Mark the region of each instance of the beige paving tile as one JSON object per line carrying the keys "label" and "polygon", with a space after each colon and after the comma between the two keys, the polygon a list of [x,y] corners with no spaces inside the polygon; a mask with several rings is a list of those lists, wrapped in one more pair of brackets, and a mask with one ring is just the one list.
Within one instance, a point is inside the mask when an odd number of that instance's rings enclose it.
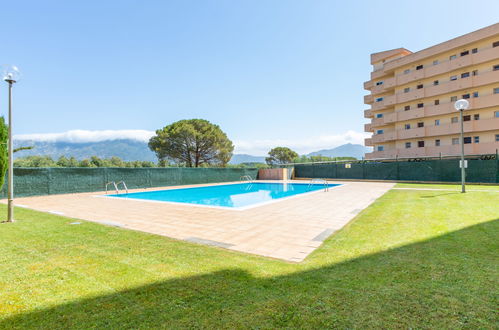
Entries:
{"label": "beige paving tile", "polygon": [[[210,241],[226,246],[230,249],[295,262],[299,262],[321,245],[328,235],[340,229],[376,199],[393,187],[393,183],[353,182],[342,182],[331,181],[342,185],[326,192],[322,191],[276,202],[241,211],[237,210],[209,208],[165,203],[153,203],[145,201],[95,197],[104,193],[90,193],[42,196],[16,199],[14,203],[45,212],[56,211],[70,217],[96,222],[120,225],[127,228],[179,239],[197,239],[201,242]],[[167,187],[133,191],[148,191],[166,189],[173,189],[177,187]]]}

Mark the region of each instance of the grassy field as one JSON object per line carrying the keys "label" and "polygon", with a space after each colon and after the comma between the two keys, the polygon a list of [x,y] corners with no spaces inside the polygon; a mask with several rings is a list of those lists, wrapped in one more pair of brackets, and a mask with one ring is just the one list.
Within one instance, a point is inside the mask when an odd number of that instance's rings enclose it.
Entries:
{"label": "grassy field", "polygon": [[[398,188],[404,188],[427,189],[443,189],[450,190],[461,191],[461,185],[451,184],[423,184],[403,183],[399,183],[395,186]],[[466,184],[466,190],[473,191],[477,190],[484,191],[495,191],[499,192],[499,185],[486,185]]]}
{"label": "grassy field", "polygon": [[[295,264],[167,239],[163,237],[85,222],[76,226],[71,219],[22,209],[17,210],[18,223],[0,225],[0,239],[2,250],[0,257],[0,328],[11,329],[44,328],[192,328],[373,328],[495,328],[497,324],[499,194],[492,192],[471,192],[466,194],[444,191],[392,190],[363,212],[345,228],[331,237],[301,264]],[[6,211],[3,204],[0,208],[1,215]]]}

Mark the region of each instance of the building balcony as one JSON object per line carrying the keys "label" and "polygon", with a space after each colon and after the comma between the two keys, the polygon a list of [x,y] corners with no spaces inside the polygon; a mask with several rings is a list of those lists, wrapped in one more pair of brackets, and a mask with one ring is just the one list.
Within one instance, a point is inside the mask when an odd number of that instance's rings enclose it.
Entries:
{"label": "building balcony", "polygon": [[[461,145],[445,145],[443,146],[414,147],[406,149],[405,148],[397,149],[391,149],[383,151],[374,151],[370,153],[366,153],[365,158],[367,159],[398,158],[405,158],[450,156],[459,156],[461,153]],[[499,143],[489,142],[491,143],[479,143],[465,144],[465,155],[472,155],[491,154],[496,153],[496,150],[499,149]]]}
{"label": "building balcony", "polygon": [[366,124],[364,124],[364,131],[367,132],[371,132],[373,131],[372,124],[370,123]]}
{"label": "building balcony", "polygon": [[[413,71],[407,74],[400,74],[395,77],[396,83],[397,85],[401,85],[405,84],[426,78],[428,78],[452,71],[461,69],[472,65],[476,65],[499,59],[499,50],[498,46],[493,48],[485,49],[481,50],[477,53],[468,55],[463,57],[459,57],[453,60],[448,60],[435,65],[428,66],[421,70]],[[387,65],[387,69],[389,70],[391,66]]]}
{"label": "building balcony", "polygon": [[400,74],[395,77],[397,86],[398,85],[403,85],[416,80],[420,80],[425,78],[425,74],[423,69],[421,70],[416,70],[406,74]]}
{"label": "building balcony", "polygon": [[[473,120],[465,122],[463,126],[465,134],[470,133],[480,132],[494,130],[499,130],[499,118],[488,118],[490,119]],[[460,134],[460,122],[443,125],[435,126],[430,126],[426,127],[425,136],[436,136],[456,134]]]}
{"label": "building balcony", "polygon": [[369,109],[365,110],[364,111],[364,118],[373,118],[373,114],[371,110]]}
{"label": "building balcony", "polygon": [[365,146],[369,147],[370,146],[372,147],[374,145],[372,139],[373,138],[366,138],[365,141]]}
{"label": "building balcony", "polygon": [[389,96],[384,96],[382,101],[374,102],[371,109],[374,110],[378,110],[386,108],[395,104],[395,95],[387,95]]}
{"label": "building balcony", "polygon": [[425,127],[417,127],[419,128],[397,130],[397,138],[400,139],[407,139],[420,138],[426,136],[426,134]]}
{"label": "building balcony", "polygon": [[374,99],[373,95],[368,94],[370,95],[365,95],[364,98],[364,104],[372,104],[374,100]]}
{"label": "building balcony", "polygon": [[394,76],[390,78],[387,78],[383,80],[383,84],[379,85],[375,85],[374,81],[372,85],[370,88],[371,94],[374,95],[385,93],[390,90],[394,88],[396,84]]}
{"label": "building balcony", "polygon": [[425,93],[424,88],[420,88],[422,89],[418,89],[405,93],[400,93],[396,94],[396,103],[403,103],[410,102],[415,100],[420,99],[425,97]]}
{"label": "building balcony", "polygon": [[383,134],[377,134],[372,137],[372,142],[376,144],[396,140],[396,132],[394,131],[390,132],[386,132]]}
{"label": "building balcony", "polygon": [[384,118],[375,118],[373,120],[372,118],[371,124],[372,129],[374,127],[384,126],[385,125]]}

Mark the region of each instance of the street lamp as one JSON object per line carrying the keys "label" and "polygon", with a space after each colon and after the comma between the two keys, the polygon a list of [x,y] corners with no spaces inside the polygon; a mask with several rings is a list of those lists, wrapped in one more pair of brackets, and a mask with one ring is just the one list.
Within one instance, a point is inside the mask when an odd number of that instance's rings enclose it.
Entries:
{"label": "street lamp", "polygon": [[8,95],[8,215],[7,222],[14,222],[13,205],[14,192],[13,179],[13,150],[12,127],[12,88],[13,84],[19,81],[21,76],[20,72],[16,66],[12,65],[7,65],[2,67],[2,79],[7,82],[9,86]]}
{"label": "street lamp", "polygon": [[456,101],[454,105],[455,109],[459,111],[460,111],[460,115],[461,131],[460,135],[461,151],[461,160],[460,164],[461,170],[461,177],[462,193],[465,193],[465,170],[464,149],[464,131],[463,114],[464,110],[468,109],[469,107],[469,103],[468,101],[464,99],[459,99],[461,100]]}

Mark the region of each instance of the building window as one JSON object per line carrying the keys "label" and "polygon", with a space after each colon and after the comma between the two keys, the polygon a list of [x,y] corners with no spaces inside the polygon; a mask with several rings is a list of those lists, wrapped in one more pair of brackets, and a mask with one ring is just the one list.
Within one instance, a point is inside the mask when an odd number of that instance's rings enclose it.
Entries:
{"label": "building window", "polygon": [[470,137],[464,137],[464,144],[471,144],[472,142],[472,138]]}
{"label": "building window", "polygon": [[494,94],[499,94],[499,88],[494,88],[493,91]]}
{"label": "building window", "polygon": [[478,74],[478,70],[473,70],[472,73],[473,76],[477,76]]}
{"label": "building window", "polygon": [[479,120],[480,119],[480,115],[478,114],[474,114],[473,116],[474,120]]}
{"label": "building window", "polygon": [[450,81],[454,81],[457,80],[457,76],[455,75],[454,75],[450,77]]}
{"label": "building window", "polygon": [[440,121],[441,120],[437,119],[435,121],[435,126],[440,126]]}
{"label": "building window", "polygon": [[376,118],[383,118],[383,114],[379,113],[380,114],[376,114]]}
{"label": "building window", "polygon": [[404,127],[407,131],[408,130],[411,128],[411,125],[409,124],[405,124]]}
{"label": "building window", "polygon": [[499,142],[499,134],[496,134],[495,137],[495,141],[498,142]]}
{"label": "building window", "polygon": [[497,118],[499,118],[499,111],[495,111],[494,113],[494,117]]}
{"label": "building window", "polygon": [[473,48],[472,50],[472,54],[474,54],[478,52],[478,49],[477,48]]}
{"label": "building window", "polygon": [[479,93],[477,92],[473,92],[473,96],[474,98],[479,97]]}
{"label": "building window", "polygon": [[418,65],[417,67],[416,65],[416,70],[420,70],[423,69],[423,65]]}
{"label": "building window", "polygon": [[383,134],[384,132],[384,130],[380,129],[376,131],[376,134]]}
{"label": "building window", "polygon": [[434,100],[434,105],[439,105],[439,100],[437,99],[438,100]]}
{"label": "building window", "polygon": [[438,60],[434,60],[433,63],[433,65],[438,65],[439,63],[439,61]]}
{"label": "building window", "polygon": [[494,65],[493,67],[493,71],[495,71],[499,70],[499,63],[498,65]]}
{"label": "building window", "polygon": [[380,81],[376,82],[376,85],[378,86],[383,84],[383,81]]}
{"label": "building window", "polygon": [[424,141],[418,141],[418,147],[421,147],[419,148],[424,147]]}
{"label": "building window", "polygon": [[474,136],[473,141],[474,139],[474,143],[479,143],[480,141],[479,136]]}
{"label": "building window", "polygon": [[410,69],[406,69],[406,71],[405,69],[403,73],[406,74],[410,73]]}
{"label": "building window", "polygon": [[422,89],[423,88],[423,84],[419,84],[418,86],[417,84],[417,89]]}
{"label": "building window", "polygon": [[452,145],[459,145],[460,143],[459,142],[459,138],[452,138]]}
{"label": "building window", "polygon": [[499,45],[499,41],[495,41],[497,42],[493,42],[492,47],[498,47]]}
{"label": "building window", "polygon": [[466,78],[470,76],[470,73],[468,72],[463,73],[461,74],[461,78]]}
{"label": "building window", "polygon": [[380,97],[376,99],[376,102],[380,102],[383,101],[384,98],[382,97]]}
{"label": "building window", "polygon": [[452,117],[451,119],[451,123],[458,123],[458,117]]}
{"label": "building window", "polygon": [[460,56],[464,56],[469,55],[469,51],[464,51],[460,53]]}
{"label": "building window", "polygon": [[451,102],[453,102],[457,101],[457,96],[452,96],[450,99]]}
{"label": "building window", "polygon": [[439,85],[439,80],[435,80],[433,83],[433,85],[436,85],[434,86]]}
{"label": "building window", "polygon": [[418,122],[417,125],[418,128],[424,127],[424,122]]}
{"label": "building window", "polygon": [[410,90],[410,88],[408,87],[406,88],[404,88],[404,93],[408,93]]}
{"label": "building window", "polygon": [[465,121],[471,121],[471,115],[467,115],[463,116],[463,121],[467,122]]}
{"label": "building window", "polygon": [[455,55],[451,55],[449,58],[449,60],[453,60],[457,58],[457,56]]}
{"label": "building window", "polygon": [[441,141],[438,139],[436,140],[435,141],[435,146],[440,146],[441,145]]}
{"label": "building window", "polygon": [[411,142],[407,142],[406,141],[405,146],[406,149],[411,148]]}
{"label": "building window", "polygon": [[423,108],[424,106],[424,104],[422,103],[418,103],[417,106],[419,108]]}
{"label": "building window", "polygon": [[464,99],[469,99],[470,98],[470,94],[468,92],[467,94],[463,94],[462,97]]}
{"label": "building window", "polygon": [[377,146],[377,151],[384,151],[384,146]]}
{"label": "building window", "polygon": [[410,110],[411,106],[410,105],[406,105],[405,107],[404,105],[404,110],[406,111]]}

